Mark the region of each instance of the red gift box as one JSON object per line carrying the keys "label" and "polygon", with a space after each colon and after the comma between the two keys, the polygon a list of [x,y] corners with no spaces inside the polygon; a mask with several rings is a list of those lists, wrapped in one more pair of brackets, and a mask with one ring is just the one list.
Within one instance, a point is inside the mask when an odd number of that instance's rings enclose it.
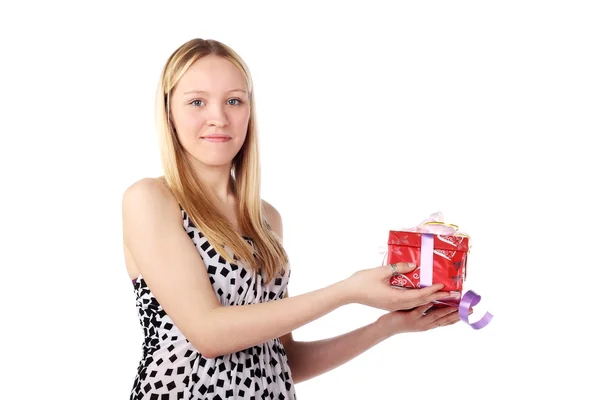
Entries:
{"label": "red gift box", "polygon": [[[400,262],[414,263],[418,266],[410,273],[397,275],[390,277],[390,284],[395,287],[405,289],[426,287],[438,283],[444,284],[443,291],[456,292],[462,295],[463,283],[466,278],[466,267],[469,248],[469,237],[460,233],[447,234],[435,233],[435,228],[429,232],[423,231],[390,231],[388,241],[388,264]],[[457,306],[461,297],[455,300],[442,301],[438,303]],[[450,231],[454,231],[454,225],[440,224],[451,228]]]}

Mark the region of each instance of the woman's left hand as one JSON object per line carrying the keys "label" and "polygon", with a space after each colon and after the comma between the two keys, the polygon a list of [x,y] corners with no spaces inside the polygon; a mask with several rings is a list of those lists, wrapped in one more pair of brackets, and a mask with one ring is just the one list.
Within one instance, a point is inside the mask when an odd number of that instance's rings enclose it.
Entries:
{"label": "woman's left hand", "polygon": [[427,304],[411,310],[393,311],[383,315],[376,322],[391,336],[399,333],[424,331],[443,326],[453,325],[460,320],[457,307],[446,306],[431,308],[434,304]]}

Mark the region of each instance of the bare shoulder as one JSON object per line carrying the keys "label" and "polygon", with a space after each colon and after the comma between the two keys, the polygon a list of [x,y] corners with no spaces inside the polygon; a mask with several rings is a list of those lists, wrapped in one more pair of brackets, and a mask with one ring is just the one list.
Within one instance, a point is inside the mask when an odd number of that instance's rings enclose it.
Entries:
{"label": "bare shoulder", "polygon": [[175,199],[165,183],[161,178],[157,178],[145,177],[133,183],[124,190],[123,197],[123,201],[126,202],[138,200],[167,201],[169,197]]}
{"label": "bare shoulder", "polygon": [[135,182],[125,189],[122,198],[123,225],[127,228],[128,222],[136,222],[140,219],[151,218],[161,220],[167,219],[176,222],[181,219],[181,215],[178,202],[172,192],[161,178],[154,178],[146,177]]}
{"label": "bare shoulder", "polygon": [[283,239],[283,226],[281,214],[279,212],[273,205],[266,201],[267,200],[262,199],[262,204],[266,219],[273,230],[276,233]]}
{"label": "bare shoulder", "polygon": [[157,205],[174,207],[173,206],[178,204],[176,199],[162,178],[154,178],[146,177],[135,182],[126,188],[123,194],[122,202],[124,208],[142,206],[149,203],[151,207]]}

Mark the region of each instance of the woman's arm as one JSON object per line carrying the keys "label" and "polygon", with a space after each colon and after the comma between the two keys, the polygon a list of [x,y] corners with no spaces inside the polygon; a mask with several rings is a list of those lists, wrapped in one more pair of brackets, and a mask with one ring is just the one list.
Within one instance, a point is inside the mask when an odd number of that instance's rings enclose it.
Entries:
{"label": "woman's arm", "polygon": [[[426,304],[410,311],[391,312],[382,316],[372,323],[347,333],[331,338],[307,342],[294,340],[292,331],[279,338],[285,349],[294,382],[298,383],[313,378],[345,364],[388,338],[402,332],[418,331],[455,323],[458,319],[456,309],[448,308],[435,311],[425,316],[424,312],[429,308],[431,304]],[[266,215],[274,231],[283,239],[283,225],[281,215],[273,206],[263,200]]]}
{"label": "woman's arm", "polygon": [[144,279],[163,308],[189,341],[204,355],[211,358],[241,350],[283,335],[324,315],[349,302],[342,282],[302,295],[281,300],[243,306],[223,307],[219,302],[210,283],[207,271],[195,246],[181,225],[181,212],[176,200],[164,185],[152,179],[143,179],[127,189],[123,196],[123,229],[124,241]]}
{"label": "woman's arm", "polygon": [[427,312],[432,304],[427,304],[408,311],[402,311],[390,312],[379,317],[375,322],[345,334],[333,338],[316,341],[306,342],[294,341],[291,333],[281,339],[286,351],[291,369],[293,378],[296,383],[310,379],[336,368],[344,364],[388,338],[397,334],[405,332],[417,332],[455,324],[459,319],[456,307],[441,307]]}
{"label": "woman's arm", "polygon": [[343,365],[391,336],[380,323],[375,322],[336,337],[310,342],[295,341],[291,334],[286,335],[282,340],[288,359],[294,382],[298,383],[315,377]]}
{"label": "woman's arm", "polygon": [[[175,198],[163,184],[153,179],[143,179],[127,189],[123,196],[123,240],[137,267],[154,295],[165,311],[189,341],[204,355],[211,358],[245,349],[284,335],[332,311],[345,304],[356,303],[387,310],[406,309],[449,296],[448,292],[441,292],[442,285],[433,285],[425,289],[397,290],[390,287],[388,281],[392,271],[389,265],[361,270],[346,279],[321,289],[291,298],[243,306],[222,306],[213,290],[205,265],[194,244],[182,227],[181,211]],[[398,270],[404,274],[412,269],[408,264],[398,263]]]}

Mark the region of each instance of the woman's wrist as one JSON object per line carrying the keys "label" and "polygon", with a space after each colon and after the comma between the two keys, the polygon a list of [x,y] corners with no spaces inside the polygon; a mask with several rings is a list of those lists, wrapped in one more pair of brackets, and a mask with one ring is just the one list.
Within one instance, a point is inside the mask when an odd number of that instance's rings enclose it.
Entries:
{"label": "woman's wrist", "polygon": [[338,295],[342,305],[354,304],[359,303],[358,296],[358,289],[355,285],[354,280],[352,276],[338,282],[334,285],[338,291]]}
{"label": "woman's wrist", "polygon": [[402,330],[398,330],[398,324],[393,322],[391,317],[393,312],[389,312],[382,315],[374,322],[374,324],[380,332],[385,338],[388,338],[402,332]]}

